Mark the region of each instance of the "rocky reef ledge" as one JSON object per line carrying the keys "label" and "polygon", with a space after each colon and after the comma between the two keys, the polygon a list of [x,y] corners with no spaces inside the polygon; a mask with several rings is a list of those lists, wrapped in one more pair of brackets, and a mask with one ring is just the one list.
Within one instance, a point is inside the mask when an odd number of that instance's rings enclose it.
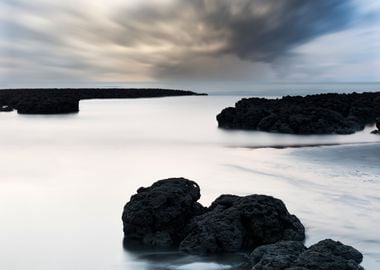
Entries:
{"label": "rocky reef ledge", "polygon": [[304,97],[300,96],[287,96],[280,99],[252,98],[245,98],[236,103],[235,107],[226,108],[216,117],[220,128],[230,129],[257,130],[270,132],[296,134],[350,134],[362,130],[368,124],[374,124],[376,117],[380,117],[380,92],[371,92],[369,93],[333,94],[327,94],[309,95]]}
{"label": "rocky reef ledge", "polygon": [[242,261],[240,269],[265,270],[357,270],[361,269],[362,254],[354,248],[329,239],[324,240],[308,248],[304,247],[305,228],[297,217],[289,213],[284,203],[280,200],[270,196],[262,195],[251,195],[242,197],[233,195],[222,195],[213,202],[210,207],[205,207],[198,203],[200,196],[200,188],[196,182],[182,178],[173,178],[158,181],[148,188],[141,187],[125,206],[122,217],[125,239],[125,243],[137,243],[148,248],[176,248],[183,252],[199,255],[210,255],[232,253],[247,253],[246,260]]}
{"label": "rocky reef ledge", "polygon": [[177,90],[159,89],[129,89],[109,88],[97,89],[83,88],[75,89],[71,88],[69,89],[4,89],[0,90],[0,112],[8,112],[14,110],[21,114],[55,114],[74,113],[79,111],[79,101],[85,99],[93,99],[138,98],[150,98],[157,97],[178,96],[201,95],[207,95],[205,94],[200,94],[190,91]]}

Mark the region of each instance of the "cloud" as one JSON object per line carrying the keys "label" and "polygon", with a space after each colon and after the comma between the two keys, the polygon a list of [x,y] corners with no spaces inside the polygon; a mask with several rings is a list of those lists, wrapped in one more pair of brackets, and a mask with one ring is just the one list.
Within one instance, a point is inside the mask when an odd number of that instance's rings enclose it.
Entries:
{"label": "cloud", "polygon": [[296,47],[273,63],[278,75],[286,77],[288,80],[315,81],[375,81],[379,80],[378,70],[380,69],[380,28],[377,24],[358,27],[322,36],[308,43]]}
{"label": "cloud", "polygon": [[235,54],[244,59],[249,59],[255,61],[263,61],[270,62],[295,46],[326,33],[334,32],[347,26],[350,22],[352,11],[350,1],[330,0],[309,1],[307,0],[290,0],[286,1],[268,0],[259,0],[251,1],[247,0],[237,1],[206,1],[200,1],[201,9],[206,10],[204,16],[204,21],[211,25],[215,29],[222,29],[226,32],[228,45],[225,49],[225,52]]}
{"label": "cloud", "polygon": [[[226,55],[239,58],[241,63],[234,62],[235,66],[247,66],[246,61],[264,64],[271,63],[296,46],[306,42],[322,35],[343,29],[349,25],[352,17],[352,6],[349,1],[331,0],[312,1],[308,0],[290,0],[286,1],[268,0],[238,0],[234,1],[220,0],[197,0],[193,1],[173,1],[160,8],[153,5],[138,6],[135,10],[122,10],[113,16],[114,21],[121,26],[113,39],[121,46],[150,46],[151,52],[162,55],[164,59],[157,59],[153,72],[156,77],[164,78],[193,76],[215,59],[224,59]],[[227,74],[222,70],[219,77],[223,77]],[[221,65],[229,64],[220,60]],[[252,69],[251,74],[258,70]]]}
{"label": "cloud", "polygon": [[305,53],[296,49],[324,36],[348,29],[355,20],[355,6],[353,1],[329,0],[233,0],[167,0],[163,1],[153,0],[140,1],[104,0],[95,1],[85,0],[36,0],[32,2],[25,0],[0,0],[0,20],[5,29],[0,32],[1,65],[8,67],[6,71],[0,69],[0,76],[10,80],[19,77],[30,79],[48,80],[60,78],[64,80],[103,80],[199,79],[203,80],[212,79],[276,79],[276,71],[285,76],[283,71],[287,64]]}

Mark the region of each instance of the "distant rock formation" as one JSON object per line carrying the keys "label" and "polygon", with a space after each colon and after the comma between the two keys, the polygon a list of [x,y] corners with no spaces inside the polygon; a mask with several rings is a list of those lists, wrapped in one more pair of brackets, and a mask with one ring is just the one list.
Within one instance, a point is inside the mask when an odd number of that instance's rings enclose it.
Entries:
{"label": "distant rock formation", "polygon": [[200,188],[195,182],[184,178],[172,178],[158,181],[148,188],[140,188],[125,206],[122,217],[125,237],[124,244],[137,242],[147,247],[164,248],[177,248],[182,251],[192,254],[205,255],[253,251],[248,257],[248,261],[242,261],[240,269],[263,270],[361,270],[362,254],[354,248],[329,239],[320,242],[308,248],[304,247],[305,231],[304,227],[297,217],[290,214],[281,200],[265,195],[252,195],[243,197],[231,195],[223,195],[216,199],[208,208],[204,207],[197,202],[200,197]]}
{"label": "distant rock formation", "polygon": [[35,96],[31,96],[27,98],[21,98],[14,104],[16,109],[19,114],[58,114],[75,113],[79,111],[79,100],[75,98],[67,97],[49,97]]}
{"label": "distant rock formation", "polygon": [[375,119],[380,116],[380,92],[372,92],[374,93],[328,94],[311,95],[303,97],[299,96],[287,96],[280,99],[251,98],[247,99],[243,99],[236,103],[235,107],[230,107],[225,109],[216,117],[220,128],[230,129],[257,130],[271,132],[295,134],[350,134],[364,129],[365,125],[375,123]]}
{"label": "distant rock formation", "polygon": [[176,96],[199,95],[205,95],[189,91],[160,89],[112,89],[108,88],[102,89],[85,89],[8,89],[0,90],[0,111],[11,111],[14,109],[21,114],[54,114],[75,113],[79,111],[79,101],[85,99],[133,98],[148,98],[157,97]]}

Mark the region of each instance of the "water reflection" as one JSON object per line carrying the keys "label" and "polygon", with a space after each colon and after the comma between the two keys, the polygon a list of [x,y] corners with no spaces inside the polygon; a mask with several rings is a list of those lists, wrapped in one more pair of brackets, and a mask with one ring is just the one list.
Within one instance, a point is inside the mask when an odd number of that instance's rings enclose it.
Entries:
{"label": "water reflection", "polygon": [[171,249],[161,250],[163,249],[150,249],[136,243],[131,243],[123,239],[123,247],[129,260],[131,265],[133,265],[133,269],[140,270],[166,270],[170,269],[185,270],[207,270],[222,269],[245,270],[249,268],[248,259],[247,255],[242,253],[240,254],[226,254],[222,256],[196,256],[190,255]]}

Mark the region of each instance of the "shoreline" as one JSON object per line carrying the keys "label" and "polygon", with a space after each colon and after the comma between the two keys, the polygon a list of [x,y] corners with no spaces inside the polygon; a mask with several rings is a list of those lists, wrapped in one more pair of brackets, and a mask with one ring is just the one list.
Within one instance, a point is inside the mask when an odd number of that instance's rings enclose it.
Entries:
{"label": "shoreline", "polygon": [[370,142],[353,142],[333,143],[323,143],[317,144],[319,143],[311,144],[300,144],[280,145],[282,144],[274,145],[254,146],[229,146],[229,148],[251,149],[287,149],[308,148],[326,147],[339,146],[348,146],[346,145],[353,146],[358,145],[358,146],[362,145],[379,144],[380,142],[372,141]]}

